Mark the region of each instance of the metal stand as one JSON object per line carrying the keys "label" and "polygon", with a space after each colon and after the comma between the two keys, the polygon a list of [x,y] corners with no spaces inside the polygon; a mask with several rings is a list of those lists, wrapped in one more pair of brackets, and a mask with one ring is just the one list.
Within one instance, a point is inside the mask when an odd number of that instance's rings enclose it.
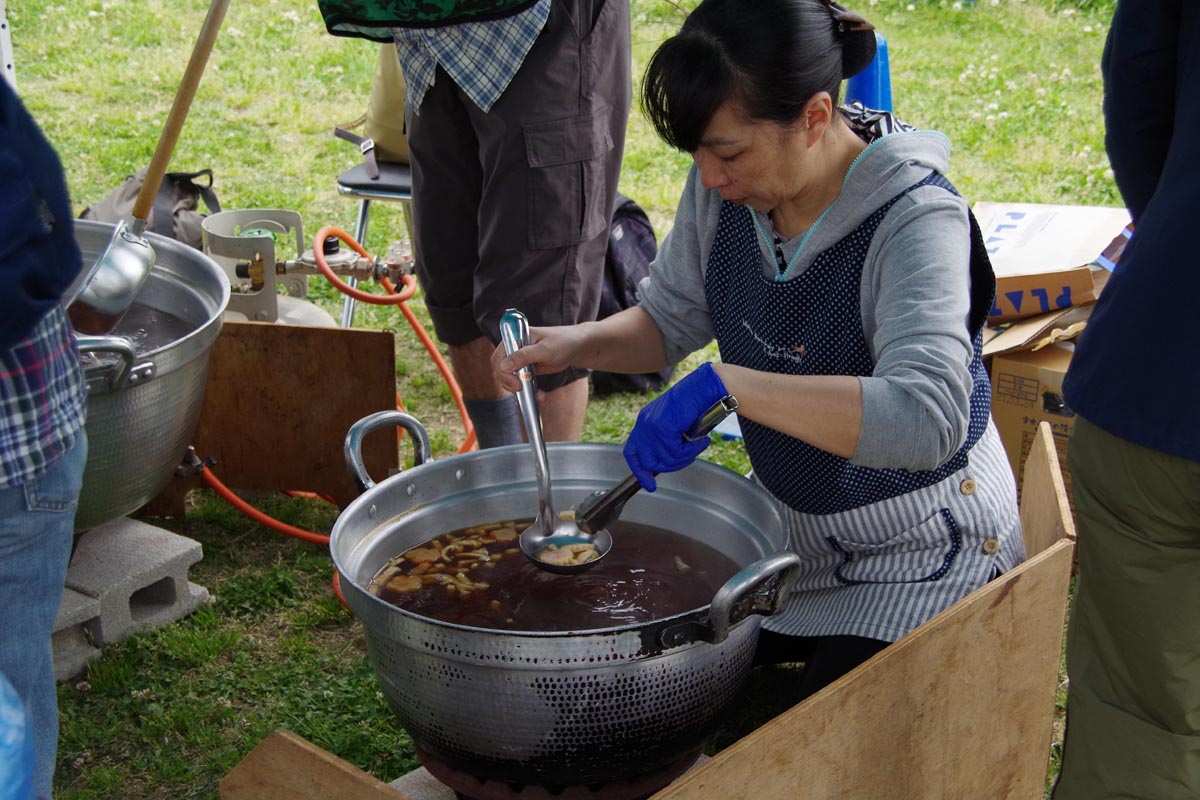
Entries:
{"label": "metal stand", "polygon": [[[354,238],[365,247],[370,213],[370,204],[374,200],[402,202],[410,240],[413,230],[411,213],[412,185],[411,169],[408,164],[392,162],[379,162],[379,178],[372,179],[367,175],[365,166],[361,164],[339,175],[337,180],[339,195],[360,198]],[[356,303],[354,298],[347,296],[344,301],[340,327],[351,327]],[[352,287],[357,284],[353,278],[346,281]]]}

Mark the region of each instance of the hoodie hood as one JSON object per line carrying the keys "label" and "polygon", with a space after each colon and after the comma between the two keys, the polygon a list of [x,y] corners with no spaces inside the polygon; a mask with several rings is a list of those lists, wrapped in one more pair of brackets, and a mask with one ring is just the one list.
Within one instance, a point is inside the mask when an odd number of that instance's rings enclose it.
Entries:
{"label": "hoodie hood", "polygon": [[[842,239],[879,208],[906,189],[925,178],[933,171],[945,174],[948,166],[951,146],[948,137],[935,131],[922,131],[903,127],[884,134],[876,135],[847,171],[841,193],[798,245],[803,251],[790,271],[793,275],[803,271],[815,256]],[[851,127],[862,134],[862,128],[849,119]]]}

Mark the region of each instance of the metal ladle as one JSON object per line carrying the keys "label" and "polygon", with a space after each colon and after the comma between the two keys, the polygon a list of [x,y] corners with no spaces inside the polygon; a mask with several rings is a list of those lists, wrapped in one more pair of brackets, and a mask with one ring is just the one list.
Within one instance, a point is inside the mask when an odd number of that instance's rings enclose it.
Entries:
{"label": "metal ladle", "polygon": [[[536,399],[536,387],[532,367],[524,366],[516,373],[522,383],[517,397],[529,443],[533,452],[539,493],[539,511],[533,523],[520,534],[519,545],[522,552],[540,568],[553,572],[568,574],[579,572],[597,564],[612,548],[612,537],[606,529],[593,534],[582,531],[573,520],[561,518],[554,510],[551,494],[551,482],[546,451]],[[527,317],[515,309],[508,309],[501,318],[500,333],[506,353],[510,355],[530,342]],[[559,549],[578,544],[595,546],[596,557],[588,561],[572,564],[552,563],[542,560],[545,551],[551,548]]]}
{"label": "metal ladle", "polygon": [[142,186],[133,205],[130,218],[117,224],[105,250],[89,269],[84,270],[61,299],[75,330],[83,334],[106,335],[113,331],[129,309],[151,272],[156,258],[153,248],[144,234],[153,205],[229,4],[229,0],[212,0],[146,173]]}

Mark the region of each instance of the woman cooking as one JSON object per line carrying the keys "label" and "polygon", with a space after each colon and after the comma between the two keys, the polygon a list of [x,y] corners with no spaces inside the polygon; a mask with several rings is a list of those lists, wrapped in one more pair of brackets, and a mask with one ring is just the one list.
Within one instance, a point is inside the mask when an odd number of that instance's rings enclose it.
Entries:
{"label": "woman cooking", "polygon": [[641,290],[641,305],[595,323],[531,330],[531,344],[508,357],[498,348],[493,360],[503,385],[517,391],[516,370],[529,363],[542,373],[573,366],[633,373],[656,371],[717,339],[721,362],[703,364],[642,410],[623,451],[634,474],[652,492],[656,473],[683,469],[709,442],[684,442],[680,435],[718,398],[734,394],[754,477],[784,504],[793,550],[805,560],[797,588],[783,612],[764,621],[758,663],[804,662],[800,696],[812,693],[1024,558],[1014,479],[990,416],[990,385],[981,361],[981,329],[994,293],[994,277],[966,203],[944,176],[951,145],[941,133],[914,130],[883,113],[837,106],[840,82],[870,64],[876,46],[873,31],[863,18],[827,0],[704,0],[656,53],[647,69],[642,105],[663,140],[694,157],[673,225]]}

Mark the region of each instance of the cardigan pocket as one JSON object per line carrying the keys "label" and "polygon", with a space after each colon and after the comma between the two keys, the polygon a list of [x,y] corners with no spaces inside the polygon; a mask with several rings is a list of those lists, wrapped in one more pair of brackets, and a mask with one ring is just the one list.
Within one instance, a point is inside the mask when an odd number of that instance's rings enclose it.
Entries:
{"label": "cardigan pocket", "polygon": [[606,166],[615,146],[609,128],[612,111],[606,108],[584,116],[535,123],[524,126],[528,171],[528,244],[531,249],[550,249],[575,245],[593,239],[609,227],[606,182]]}
{"label": "cardigan pocket", "polygon": [[826,541],[842,556],[842,562],[835,570],[835,576],[841,584],[930,582],[941,579],[948,573],[963,545],[963,536],[958,523],[949,509],[943,508],[922,522],[889,538],[867,542],[851,540],[844,536],[829,536]]}

